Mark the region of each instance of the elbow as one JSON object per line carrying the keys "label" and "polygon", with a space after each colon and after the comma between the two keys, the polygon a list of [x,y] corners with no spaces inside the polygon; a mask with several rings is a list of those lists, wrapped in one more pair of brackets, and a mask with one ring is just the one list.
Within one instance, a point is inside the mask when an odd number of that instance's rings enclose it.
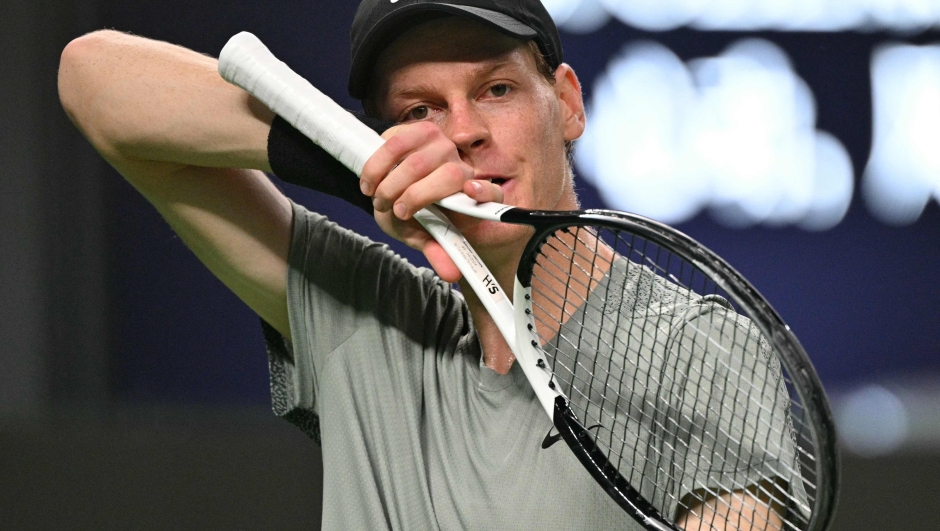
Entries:
{"label": "elbow", "polygon": [[59,99],[65,113],[81,132],[100,150],[105,142],[99,131],[100,127],[95,123],[98,114],[95,110],[96,101],[95,97],[101,92],[102,75],[101,71],[109,51],[108,46],[121,33],[110,30],[101,30],[81,36],[68,43],[61,53],[57,81]]}
{"label": "elbow", "polygon": [[94,60],[94,56],[98,47],[98,37],[97,32],[84,35],[73,40],[63,49],[60,58],[57,83],[60,101],[65,111],[74,122],[81,117],[82,106],[88,88],[85,82],[89,76],[87,71]]}

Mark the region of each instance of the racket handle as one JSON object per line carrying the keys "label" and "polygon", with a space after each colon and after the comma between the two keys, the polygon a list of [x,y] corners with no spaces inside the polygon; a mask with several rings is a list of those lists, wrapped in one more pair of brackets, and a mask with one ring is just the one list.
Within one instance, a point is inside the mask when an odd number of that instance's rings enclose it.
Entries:
{"label": "racket handle", "polygon": [[219,73],[227,81],[247,91],[321,147],[358,176],[367,160],[385,142],[380,136],[326,96],[281,61],[277,59],[257,37],[247,32],[241,32],[231,38],[221,51],[219,58]]}

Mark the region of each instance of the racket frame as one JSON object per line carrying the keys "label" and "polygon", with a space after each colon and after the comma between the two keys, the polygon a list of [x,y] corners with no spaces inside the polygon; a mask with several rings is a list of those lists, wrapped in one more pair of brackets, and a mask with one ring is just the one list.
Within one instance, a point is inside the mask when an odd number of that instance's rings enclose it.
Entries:
{"label": "racket frame", "polygon": [[[604,227],[637,235],[692,264],[734,300],[772,345],[787,372],[813,427],[817,487],[807,531],[827,530],[834,515],[840,486],[841,466],[832,413],[819,377],[798,340],[776,311],[748,280],[717,254],[675,228],[639,215],[602,209],[561,212],[553,211],[533,211],[515,208],[502,214],[500,221],[531,226],[536,229],[525,248],[516,275],[516,302],[517,358],[521,363],[531,363],[544,357],[535,346],[539,341],[531,297],[532,276],[541,245],[556,231],[577,226]],[[621,507],[649,529],[681,531],[634,489],[593,442],[594,436],[568,407],[568,401],[560,394],[554,400],[551,414],[554,425],[570,448],[592,475]]]}

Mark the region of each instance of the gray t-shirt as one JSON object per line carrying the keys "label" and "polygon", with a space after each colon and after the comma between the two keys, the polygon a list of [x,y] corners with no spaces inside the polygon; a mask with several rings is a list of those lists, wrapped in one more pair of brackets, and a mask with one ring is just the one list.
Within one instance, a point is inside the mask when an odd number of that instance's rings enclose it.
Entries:
{"label": "gray t-shirt", "polygon": [[562,442],[542,451],[539,444],[552,426],[517,364],[504,376],[481,365],[481,349],[463,296],[426,269],[414,267],[383,246],[342,228],[296,205],[288,275],[288,302],[293,345],[268,334],[274,410],[320,440],[323,458],[323,529],[502,530],[642,529],[599,487]]}
{"label": "gray t-shirt", "polygon": [[[517,363],[506,376],[482,366],[482,353],[464,298],[427,269],[414,267],[388,249],[295,205],[288,278],[288,303],[293,345],[267,329],[274,410],[321,443],[324,469],[323,529],[641,529],[592,479],[563,442],[543,450],[539,445],[552,426]],[[674,516],[680,498],[694,489],[741,488],[771,474],[768,470],[794,461],[792,446],[768,452],[766,440],[787,439],[785,389],[773,377],[780,372],[757,356],[752,367],[725,364],[711,352],[737,334],[752,334],[752,327],[718,301],[690,295],[626,260],[619,259],[602,289],[604,301],[583,306],[577,319],[596,324],[576,333],[562,329],[559,356],[579,342],[610,345],[593,353],[597,358],[646,372],[620,392],[636,401],[636,414],[619,424],[637,460],[622,470],[631,482],[665,514]],[[753,403],[737,404],[738,416],[724,416],[696,410],[696,402],[718,411],[738,399],[724,393],[728,380],[743,373],[755,380],[768,380]],[[604,316],[610,312],[633,319],[629,334],[664,334],[649,351],[633,352],[608,335],[615,323]],[[702,337],[695,323],[707,318],[732,323],[715,337]],[[724,434],[745,432],[759,444],[730,447]],[[684,420],[678,427],[658,419],[667,414]],[[759,418],[757,434],[749,427]]]}

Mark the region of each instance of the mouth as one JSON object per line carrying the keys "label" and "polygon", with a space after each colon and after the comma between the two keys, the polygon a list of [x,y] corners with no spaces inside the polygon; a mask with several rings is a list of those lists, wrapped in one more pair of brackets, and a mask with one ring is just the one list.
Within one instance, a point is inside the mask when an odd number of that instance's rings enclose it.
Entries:
{"label": "mouth", "polygon": [[503,197],[500,201],[509,204],[511,192],[514,184],[514,180],[512,176],[508,177],[505,177],[500,174],[494,172],[489,174],[483,173],[479,174],[475,177],[477,180],[484,181],[496,184],[501,189]]}
{"label": "mouth", "polygon": [[480,180],[484,180],[498,185],[501,186],[510,180],[506,178],[494,177],[490,178],[482,177],[478,179]]}

